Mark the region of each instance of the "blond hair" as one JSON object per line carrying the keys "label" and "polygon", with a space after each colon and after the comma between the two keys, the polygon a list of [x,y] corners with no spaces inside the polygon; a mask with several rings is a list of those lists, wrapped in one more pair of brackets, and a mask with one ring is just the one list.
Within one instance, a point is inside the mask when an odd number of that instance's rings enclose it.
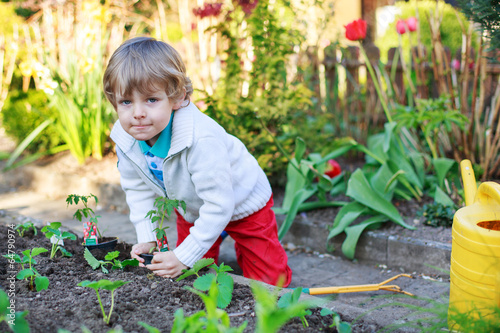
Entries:
{"label": "blond hair", "polygon": [[187,77],[185,66],[179,54],[173,47],[166,43],[149,37],[137,37],[126,41],[114,52],[110,59],[103,78],[103,85],[105,94],[108,99],[115,108],[117,107],[116,95],[129,96],[136,90],[140,93],[146,95],[153,93],[159,90],[165,89],[166,94],[171,101],[177,102],[183,98],[188,101],[193,91],[191,80]]}

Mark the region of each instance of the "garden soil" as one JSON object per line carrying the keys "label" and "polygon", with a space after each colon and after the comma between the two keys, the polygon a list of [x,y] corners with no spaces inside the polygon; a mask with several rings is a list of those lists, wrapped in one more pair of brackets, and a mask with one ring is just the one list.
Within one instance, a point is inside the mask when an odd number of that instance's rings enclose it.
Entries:
{"label": "garden soil", "polygon": [[[182,308],[186,316],[205,308],[198,296],[183,287],[192,285],[193,279],[178,282],[152,276],[146,268],[130,267],[105,274],[99,270],[94,270],[85,262],[80,240],[65,242],[65,247],[74,255],[70,258],[57,258],[50,260],[47,253],[41,254],[37,260],[37,270],[50,279],[49,289],[39,292],[29,290],[26,281],[15,281],[16,311],[27,310],[31,332],[56,332],[61,327],[73,332],[81,332],[83,325],[92,332],[105,332],[111,328],[121,329],[125,332],[147,332],[137,322],[142,321],[165,332],[171,331],[175,311]],[[303,294],[302,299],[314,299],[322,304],[307,317],[309,327],[304,327],[297,317],[285,326],[280,332],[327,332],[336,330],[331,328],[332,318],[319,316],[319,307],[326,307],[338,313],[342,320],[351,323],[354,332],[377,332],[392,326],[396,332],[419,332],[419,326],[411,327],[419,315],[414,314],[411,307],[427,308],[434,313],[445,311],[449,290],[449,275],[445,272],[436,270],[434,275],[417,270],[406,270],[396,265],[352,261],[335,254],[319,252],[310,247],[284,242],[293,276],[290,288],[304,287],[308,288],[368,284],[377,284],[401,273],[411,274],[412,278],[401,277],[389,283],[417,296],[411,297],[385,290],[320,296],[316,297]],[[0,181],[0,243],[0,253],[5,255],[8,233],[6,225],[31,221],[40,227],[49,222],[60,221],[74,233],[80,236],[81,226],[71,219],[72,211],[65,206],[65,195],[72,193],[99,193],[103,199],[96,209],[108,235],[119,234],[120,241],[118,248],[122,259],[127,258],[129,250],[135,239],[128,219],[126,206],[119,188],[115,156],[109,155],[102,161],[91,160],[84,166],[77,166],[71,156],[66,154],[15,170],[2,173]],[[227,309],[233,327],[247,322],[246,332],[255,332],[256,313],[249,280],[240,276],[230,238],[224,241],[220,260],[235,269],[235,288],[232,300]],[[398,208],[407,221],[419,226],[414,232],[389,224],[383,231],[395,236],[411,236],[415,239],[451,244],[451,228],[435,228],[424,226],[415,213],[423,203],[401,202]],[[76,286],[83,280],[105,279],[131,281],[117,290],[114,311],[110,325],[104,324],[94,290]],[[16,253],[32,247],[49,247],[48,240],[41,234],[28,233],[28,237],[15,236]],[[310,212],[297,218],[312,220],[317,224],[332,223],[336,209]],[[9,289],[8,278],[20,268],[11,269],[3,256],[0,260],[0,283],[5,291]],[[103,293],[104,307],[109,310],[110,302],[109,294]],[[169,241],[175,245],[175,228],[170,228]],[[282,198],[278,189],[275,194],[277,206]],[[59,178],[64,174],[71,174],[71,178]],[[291,289],[282,289],[280,295],[291,291]],[[0,333],[6,328],[0,324]]]}

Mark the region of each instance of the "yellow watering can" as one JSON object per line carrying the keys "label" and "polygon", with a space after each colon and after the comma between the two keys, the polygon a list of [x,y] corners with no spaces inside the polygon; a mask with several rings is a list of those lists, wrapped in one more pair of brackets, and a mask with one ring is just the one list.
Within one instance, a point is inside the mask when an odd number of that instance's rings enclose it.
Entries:
{"label": "yellow watering can", "polygon": [[450,275],[450,282],[449,329],[460,329],[454,324],[452,314],[465,314],[472,320],[479,318],[484,318],[490,320],[497,320],[500,325],[500,319],[492,310],[495,306],[500,307],[500,184],[493,182],[484,182],[477,188],[473,169],[470,160],[463,160],[460,164],[465,196],[465,206],[457,211],[454,216],[452,231],[452,245]]}

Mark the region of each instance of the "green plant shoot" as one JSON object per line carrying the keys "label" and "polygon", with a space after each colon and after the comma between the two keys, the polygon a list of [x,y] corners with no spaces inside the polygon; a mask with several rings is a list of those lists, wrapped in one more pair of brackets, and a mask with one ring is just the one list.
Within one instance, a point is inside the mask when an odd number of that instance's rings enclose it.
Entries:
{"label": "green plant shoot", "polygon": [[[287,293],[286,293],[280,297],[277,304],[279,308],[283,309],[298,303],[302,292],[302,288],[300,287],[293,290],[295,291]],[[309,327],[309,325],[306,318],[306,315],[311,315],[312,313],[310,310],[306,309],[302,313],[297,315],[301,320],[304,328],[305,327]]]}
{"label": "green plant shoot", "polygon": [[97,229],[98,237],[102,239],[102,235],[98,226],[98,218],[101,216],[96,216],[94,211],[92,208],[88,207],[88,203],[89,199],[94,199],[96,206],[98,202],[98,197],[92,194],[86,196],[82,195],[71,194],[68,195],[66,200],[67,206],[72,205],[72,204],[77,205],[81,202],[84,206],[84,208],[78,209],[74,212],[73,218],[77,219],[78,221],[82,222],[83,217],[88,218],[90,222],[95,223]]}
{"label": "green plant shoot", "polygon": [[331,315],[333,323],[330,327],[335,327],[339,333],[351,333],[352,331],[351,325],[347,322],[345,322],[341,321],[340,316],[335,312],[330,309],[326,308],[322,308],[320,312],[320,315],[324,317],[327,316]]}
{"label": "green plant shoot", "polygon": [[[113,309],[114,305],[114,291],[118,288],[130,282],[131,281],[121,281],[123,280],[111,281],[106,279],[102,279],[98,281],[92,281],[86,280],[79,283],[78,286],[91,288],[95,290],[100,307],[102,312],[103,318],[106,324],[109,324]],[[111,297],[111,305],[108,313],[106,315],[99,291],[99,289],[102,289],[110,291]]]}
{"label": "green plant shoot", "polygon": [[104,260],[99,260],[93,256],[91,252],[85,247],[84,253],[84,257],[90,266],[95,270],[100,267],[103,273],[110,273],[106,266],[111,265],[111,270],[119,269],[123,269],[127,266],[138,267],[139,263],[137,259],[126,259],[122,261],[116,258],[120,255],[119,251],[115,251],[107,253]]}
{"label": "green plant shoot", "polygon": [[24,237],[24,233],[28,231],[30,228],[33,229],[34,235],[37,235],[37,229],[31,221],[29,221],[22,224],[18,224],[15,229],[18,233],[20,237]]}
{"label": "green plant shoot", "polygon": [[306,310],[317,306],[317,301],[309,300],[291,303],[284,307],[279,307],[277,303],[277,293],[278,289],[276,288],[274,292],[270,292],[265,286],[258,282],[252,281],[251,284],[251,288],[256,302],[255,309],[257,319],[256,326],[256,332],[265,333],[271,333],[278,332],[281,327],[294,317],[300,317],[306,315]]}
{"label": "green plant shoot", "polygon": [[62,246],[65,239],[76,240],[76,236],[68,231],[61,231],[60,228],[63,225],[59,222],[53,222],[48,225],[43,227],[41,230],[50,241],[52,245],[51,247],[50,258],[51,260],[56,255],[57,251],[61,252],[62,256],[70,257],[73,255]]}
{"label": "green plant shoot", "polygon": [[220,290],[215,275],[211,275],[210,278],[210,286],[208,289],[208,295],[199,290],[187,286],[186,289],[191,291],[199,296],[203,301],[207,311],[199,311],[188,317],[185,317],[182,309],[178,309],[175,313],[173,326],[171,331],[172,333],[191,332],[243,332],[247,325],[246,321],[239,327],[233,329],[230,325],[230,317],[226,312],[218,307],[218,294]]}
{"label": "green plant shoot", "polygon": [[29,286],[30,290],[36,289],[37,292],[47,289],[49,284],[49,279],[39,274],[38,272],[34,267],[36,261],[34,257],[40,254],[49,251],[44,248],[33,248],[32,250],[28,249],[22,252],[24,258],[20,260],[28,264],[28,268],[22,270],[17,273],[16,278],[20,280],[29,279]]}
{"label": "green plant shoot", "polygon": [[29,332],[29,326],[25,318],[28,313],[26,310],[22,312],[18,311],[12,314],[10,309],[11,305],[11,302],[8,294],[0,289],[0,323],[5,321],[11,330],[15,333],[24,333]]}
{"label": "green plant shoot", "polygon": [[[183,270],[184,273],[175,281],[179,281],[191,275],[196,275],[197,279],[193,282],[193,287],[201,291],[209,291],[213,280],[215,279],[218,290],[217,295],[217,306],[222,309],[227,307],[231,301],[234,284],[233,278],[226,272],[234,271],[232,268],[222,263],[219,267],[214,263],[214,259],[210,258],[203,258],[196,262],[190,270]],[[201,269],[207,267],[207,266],[215,270],[215,274],[211,273],[200,275],[198,273]]]}

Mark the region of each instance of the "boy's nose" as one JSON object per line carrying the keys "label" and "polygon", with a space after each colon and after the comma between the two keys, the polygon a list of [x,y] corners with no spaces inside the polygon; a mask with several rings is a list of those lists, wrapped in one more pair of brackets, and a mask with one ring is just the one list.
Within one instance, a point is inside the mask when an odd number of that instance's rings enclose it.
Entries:
{"label": "boy's nose", "polygon": [[134,118],[139,119],[139,118],[143,118],[147,115],[146,114],[143,108],[139,106],[135,106],[134,108],[134,112],[133,114]]}

